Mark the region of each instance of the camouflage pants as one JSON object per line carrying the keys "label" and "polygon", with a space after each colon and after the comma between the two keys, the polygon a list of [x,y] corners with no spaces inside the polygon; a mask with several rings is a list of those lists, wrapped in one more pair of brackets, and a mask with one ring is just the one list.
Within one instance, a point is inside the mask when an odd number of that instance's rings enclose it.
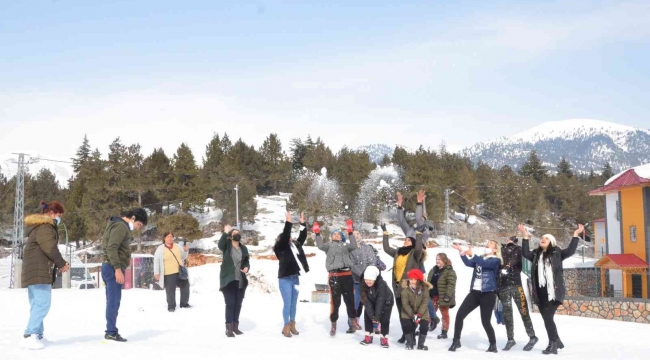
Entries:
{"label": "camouflage pants", "polygon": [[514,339],[513,303],[513,300],[522,318],[526,332],[530,338],[536,335],[535,334],[528,308],[524,291],[522,286],[512,287],[499,291],[499,298],[503,305],[503,314],[506,326],[507,334],[508,339]]}

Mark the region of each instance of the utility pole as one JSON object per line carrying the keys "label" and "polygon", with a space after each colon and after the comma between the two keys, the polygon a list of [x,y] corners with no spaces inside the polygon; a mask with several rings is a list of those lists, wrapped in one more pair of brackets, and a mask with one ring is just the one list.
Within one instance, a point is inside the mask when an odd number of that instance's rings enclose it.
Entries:
{"label": "utility pole", "polygon": [[13,247],[11,263],[10,289],[16,288],[16,282],[20,288],[21,279],[23,247],[24,227],[24,176],[25,158],[26,154],[19,152],[17,165],[15,201],[14,212],[13,235]]}
{"label": "utility pole", "polygon": [[[71,258],[72,256],[72,252],[70,247],[68,234],[67,229],[67,227],[64,222],[60,224],[63,226],[65,232],[66,242],[66,253],[68,260],[68,265],[69,263],[71,268],[72,266],[72,262]],[[71,287],[71,275],[72,269],[68,269],[70,270],[62,274],[62,288],[65,289],[70,289]]]}
{"label": "utility pole", "polygon": [[446,247],[449,247],[450,235],[449,213],[449,189],[445,189],[445,214],[444,218],[445,224],[445,231]]}
{"label": "utility pole", "polygon": [[239,220],[238,196],[238,192],[239,188],[237,183],[236,186],[234,190],[236,191],[236,220],[237,228],[241,231]]}

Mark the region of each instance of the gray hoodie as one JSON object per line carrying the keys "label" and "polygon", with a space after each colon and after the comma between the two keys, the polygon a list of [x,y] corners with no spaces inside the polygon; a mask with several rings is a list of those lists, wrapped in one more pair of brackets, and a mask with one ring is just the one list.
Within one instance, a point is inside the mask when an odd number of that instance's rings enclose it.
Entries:
{"label": "gray hoodie", "polygon": [[326,269],[329,271],[334,271],[344,269],[351,269],[352,263],[350,256],[351,252],[357,249],[357,243],[354,236],[349,237],[351,243],[347,244],[340,241],[331,241],[324,244],[322,236],[321,237],[320,233],[316,235],[316,241],[318,248],[327,254],[326,261]]}

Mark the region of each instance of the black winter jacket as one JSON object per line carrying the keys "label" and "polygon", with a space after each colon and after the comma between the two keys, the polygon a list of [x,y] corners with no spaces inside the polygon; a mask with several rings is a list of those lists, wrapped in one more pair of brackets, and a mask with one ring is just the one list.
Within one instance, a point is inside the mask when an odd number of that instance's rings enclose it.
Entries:
{"label": "black winter jacket", "polygon": [[372,288],[369,288],[365,283],[363,275],[362,274],[360,281],[361,300],[364,306],[366,314],[374,321],[381,322],[386,309],[391,309],[394,304],[394,298],[389,286],[379,274]]}
{"label": "black winter jacket", "polygon": [[[565,259],[574,255],[578,246],[580,238],[576,237],[573,237],[567,249],[562,249],[558,247],[554,247],[551,249],[550,258],[553,274],[553,278],[555,291],[555,299],[560,302],[563,302],[566,292],[563,275],[563,267],[562,263]],[[529,240],[523,238],[522,245],[522,256],[532,262],[531,281],[532,281],[533,289],[531,296],[534,304],[539,305],[540,304],[537,292],[538,286],[538,265],[539,257],[543,254],[540,248],[531,251],[529,247]]]}
{"label": "black winter jacket", "polygon": [[510,243],[502,246],[502,251],[503,265],[501,269],[499,284],[499,290],[505,290],[509,288],[522,286],[521,278],[522,264],[522,252],[520,247],[513,243]]}
{"label": "black winter jacket", "polygon": [[[300,267],[296,261],[295,257],[290,245],[292,224],[291,222],[285,222],[285,226],[283,232],[280,236],[279,240],[274,245],[273,250],[279,261],[279,265],[278,278],[282,278],[294,275],[298,275],[300,271]],[[298,258],[305,272],[309,272],[309,266],[303,248],[303,244],[305,243],[307,236],[307,230],[305,224],[301,224],[302,231],[301,229],[298,239],[294,242],[294,244],[298,252]]]}

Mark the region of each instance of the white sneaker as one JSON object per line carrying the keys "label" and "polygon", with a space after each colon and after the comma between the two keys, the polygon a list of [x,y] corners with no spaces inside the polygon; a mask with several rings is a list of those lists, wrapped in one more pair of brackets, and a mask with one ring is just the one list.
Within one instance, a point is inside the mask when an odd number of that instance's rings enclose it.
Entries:
{"label": "white sneaker", "polygon": [[23,338],[21,345],[22,348],[29,350],[38,350],[43,349],[44,345],[41,339],[39,339],[39,335],[35,334],[33,334],[27,338]]}

